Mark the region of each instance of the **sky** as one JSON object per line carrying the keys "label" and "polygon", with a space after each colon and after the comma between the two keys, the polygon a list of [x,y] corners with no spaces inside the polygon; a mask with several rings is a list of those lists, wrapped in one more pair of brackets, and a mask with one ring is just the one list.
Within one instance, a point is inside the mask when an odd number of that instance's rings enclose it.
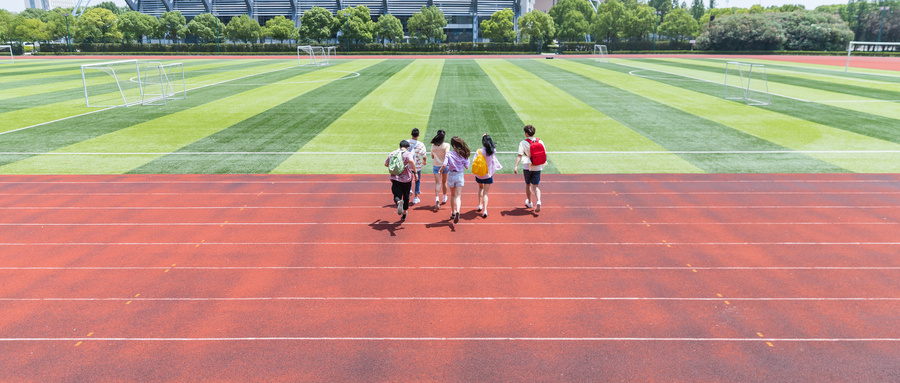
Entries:
{"label": "sky", "polygon": [[[716,4],[718,8],[734,7],[747,8],[755,4],[759,4],[764,7],[768,7],[773,5],[780,6],[786,4],[802,4],[808,9],[813,9],[820,5],[837,4],[846,4],[848,0],[716,0]],[[25,0],[0,0],[0,9],[3,9],[14,12],[22,12],[25,8]],[[125,0],[111,0],[120,6],[125,6]],[[105,0],[91,0],[91,4],[97,4]],[[708,5],[708,0],[704,0],[704,3]],[[690,5],[691,1],[684,0]]]}

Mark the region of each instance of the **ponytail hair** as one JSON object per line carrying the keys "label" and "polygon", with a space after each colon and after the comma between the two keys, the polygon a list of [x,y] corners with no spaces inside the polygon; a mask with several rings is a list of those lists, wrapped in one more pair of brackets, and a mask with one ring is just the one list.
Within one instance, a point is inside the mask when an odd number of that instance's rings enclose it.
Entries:
{"label": "ponytail hair", "polygon": [[471,155],[471,151],[466,143],[458,136],[451,137],[450,143],[453,150],[463,158],[467,158]]}
{"label": "ponytail hair", "polygon": [[436,146],[440,146],[444,143],[445,135],[445,131],[439,129],[434,137],[431,141],[431,144]]}
{"label": "ponytail hair", "polygon": [[495,152],[496,145],[495,144],[492,140],[491,136],[487,134],[485,134],[482,138],[482,144],[485,149],[485,156],[489,156],[494,154]]}

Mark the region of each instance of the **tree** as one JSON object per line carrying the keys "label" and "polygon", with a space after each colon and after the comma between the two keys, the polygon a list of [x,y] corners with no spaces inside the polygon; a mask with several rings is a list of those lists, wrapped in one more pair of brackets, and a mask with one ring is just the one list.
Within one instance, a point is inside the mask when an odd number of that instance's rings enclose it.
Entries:
{"label": "tree", "polygon": [[259,24],[255,19],[251,19],[247,14],[243,14],[238,17],[233,17],[226,26],[226,35],[233,41],[241,41],[248,43],[259,40],[261,29]]}
{"label": "tree", "polygon": [[758,14],[763,13],[767,10],[762,7],[762,6],[758,4],[754,4],[748,9],[748,13],[751,14]]}
{"label": "tree", "polygon": [[402,24],[399,19],[390,14],[382,15],[375,24],[374,33],[378,38],[382,39],[383,43],[388,40],[392,42],[399,40],[403,38],[403,29]]}
{"label": "tree", "polygon": [[603,36],[608,40],[614,39],[623,34],[626,27],[626,23],[629,23],[631,17],[623,4],[617,0],[607,0],[601,4],[598,9],[598,13],[594,16],[591,28],[592,33],[598,36]]}
{"label": "tree", "polygon": [[130,42],[132,41],[143,42],[143,37],[151,35],[160,26],[156,18],[136,11],[128,11],[119,16],[118,23],[118,29],[122,32],[124,40]]}
{"label": "tree", "polygon": [[660,34],[667,36],[671,39],[679,41],[683,40],[684,37],[693,36],[699,31],[699,26],[696,20],[694,20],[683,8],[677,8],[667,14],[660,25]]}
{"label": "tree", "polygon": [[515,40],[516,35],[513,22],[514,14],[512,10],[508,8],[504,8],[504,9],[494,12],[490,18],[482,21],[480,24],[481,34],[484,37],[496,42],[510,42]]}
{"label": "tree", "polygon": [[104,8],[92,8],[77,18],[74,36],[80,39],[110,41],[117,41],[122,38],[122,34],[118,29],[118,17],[109,10]]}
{"label": "tree", "polygon": [[630,11],[630,18],[625,28],[624,33],[625,37],[640,38],[653,32],[656,25],[656,19],[655,10],[646,4],[640,4],[637,7]]}
{"label": "tree", "polygon": [[114,2],[110,1],[104,1],[93,7],[96,8],[101,8],[109,10],[114,14],[118,16],[124,13],[122,9],[117,6]]}
{"label": "tree", "polygon": [[186,20],[180,11],[172,11],[168,12],[164,12],[159,19],[159,30],[163,36],[173,41],[174,42],[185,37],[187,31],[186,26]]}
{"label": "tree", "polygon": [[716,0],[709,0],[709,9],[715,9],[716,7]]}
{"label": "tree", "polygon": [[428,7],[423,6],[420,11],[413,14],[408,21],[407,26],[411,36],[418,38],[422,41],[431,42],[439,42],[446,39],[443,29],[448,23],[444,13],[437,7],[432,5]]}
{"label": "tree", "polygon": [[70,10],[61,8],[55,8],[47,13],[43,20],[46,24],[45,26],[49,40],[57,40],[67,36],[66,25],[66,19],[63,12],[71,12]]}
{"label": "tree", "polygon": [[[664,17],[666,15],[675,8],[678,6],[673,5],[673,0],[649,0],[647,4],[656,10],[661,12],[660,16]],[[677,5],[677,0],[675,0],[675,1]]]}
{"label": "tree", "polygon": [[266,25],[264,29],[265,35],[282,42],[285,40],[291,40],[299,38],[298,29],[294,25],[293,21],[287,19],[283,16],[279,15],[272,19],[266,21]]}
{"label": "tree", "polygon": [[26,19],[42,19],[48,11],[38,8],[26,8],[23,12],[19,13],[19,17],[20,16]]}
{"label": "tree", "polygon": [[355,7],[349,7],[337,12],[334,25],[335,31],[340,30],[353,41],[360,42],[368,42],[373,40],[374,23],[371,18],[369,8],[364,5],[359,5]]}
{"label": "tree", "polygon": [[690,11],[692,17],[699,22],[699,21],[706,12],[704,5],[702,0],[693,0],[692,5]]}
{"label": "tree", "polygon": [[556,34],[556,30],[553,19],[546,13],[539,10],[533,10],[520,17],[518,21],[519,29],[519,33],[523,40],[542,44],[544,40],[551,39]]}
{"label": "tree", "polygon": [[5,10],[0,9],[0,42],[3,42],[11,40],[11,26],[13,18],[13,14]]}
{"label": "tree", "polygon": [[301,18],[300,35],[316,41],[321,41],[331,36],[334,23],[334,19],[331,12],[321,7],[313,7],[308,11],[304,12]]}
{"label": "tree", "polygon": [[216,32],[218,31],[220,41],[224,39],[226,28],[225,24],[221,22],[218,18],[209,13],[204,13],[196,16],[186,26],[188,34],[195,36],[206,42],[214,41],[216,38]]}
{"label": "tree", "polygon": [[45,41],[49,39],[46,28],[46,24],[39,19],[33,18],[25,18],[23,17],[15,23],[15,27],[13,31],[13,39],[25,42]]}
{"label": "tree", "polygon": [[589,32],[591,19],[595,13],[588,0],[561,0],[549,9],[549,14],[553,20],[557,30],[557,36],[564,40],[573,41],[584,41],[584,36]]}

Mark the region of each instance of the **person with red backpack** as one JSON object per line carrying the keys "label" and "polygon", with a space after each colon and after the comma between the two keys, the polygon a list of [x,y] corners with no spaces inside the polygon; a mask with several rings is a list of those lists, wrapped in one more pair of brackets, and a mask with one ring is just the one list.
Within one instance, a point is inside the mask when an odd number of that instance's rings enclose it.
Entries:
{"label": "person with red backpack", "polygon": [[536,129],[531,125],[524,126],[525,140],[521,141],[517,153],[516,162],[514,168],[514,173],[518,175],[518,165],[522,161],[526,188],[526,195],[525,206],[530,209],[533,205],[536,213],[541,211],[541,193],[538,186],[540,182],[541,172],[546,164],[547,159],[545,146],[541,140],[534,136]]}

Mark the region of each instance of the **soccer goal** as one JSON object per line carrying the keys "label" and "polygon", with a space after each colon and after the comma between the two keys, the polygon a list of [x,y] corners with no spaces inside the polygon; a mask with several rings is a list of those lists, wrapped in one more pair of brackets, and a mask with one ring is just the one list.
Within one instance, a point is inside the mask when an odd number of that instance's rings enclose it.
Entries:
{"label": "soccer goal", "polygon": [[593,52],[594,57],[596,62],[609,62],[608,55],[608,51],[606,45],[594,45]]}
{"label": "soccer goal", "polygon": [[86,106],[91,107],[114,107],[140,105],[163,105],[169,100],[186,98],[186,92],[183,67],[182,63],[166,64],[150,61],[139,61],[134,59],[91,64],[86,64],[81,66]]}
{"label": "soccer goal", "polygon": [[848,72],[852,52],[856,51],[865,52],[900,52],[900,42],[873,42],[851,41],[848,46],[847,63],[845,68],[845,72]]}
{"label": "soccer goal", "polygon": [[[744,102],[748,105],[770,105],[770,96],[767,81],[767,75],[765,65],[761,64],[736,62],[732,61],[726,63],[723,97],[729,100],[740,100]],[[736,76],[740,83],[735,83],[735,78],[731,76]],[[731,84],[728,83],[731,78]]]}
{"label": "soccer goal", "polygon": [[330,61],[333,56],[336,56],[336,46],[326,46],[328,47],[324,47],[326,54],[326,65],[328,65],[331,63]]}
{"label": "soccer goal", "polygon": [[0,45],[0,63],[14,63],[14,57],[12,51],[12,45]]}
{"label": "soccer goal", "polygon": [[[310,65],[317,66],[328,65],[328,59],[325,48],[318,46],[304,45],[297,48],[298,66],[303,66]],[[304,56],[309,57],[305,63],[302,58]]]}

